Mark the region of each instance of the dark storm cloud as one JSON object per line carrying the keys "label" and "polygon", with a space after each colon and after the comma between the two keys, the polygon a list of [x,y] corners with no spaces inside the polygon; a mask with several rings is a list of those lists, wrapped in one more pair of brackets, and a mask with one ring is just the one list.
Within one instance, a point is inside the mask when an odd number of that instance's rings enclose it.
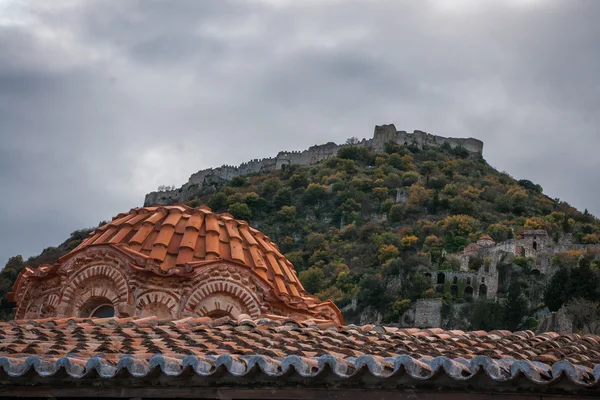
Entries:
{"label": "dark storm cloud", "polygon": [[202,168],[274,155],[278,150],[299,150],[318,143],[371,136],[374,124],[394,122],[399,129],[420,129],[443,135],[475,137],[485,140],[485,156],[496,168],[541,184],[550,196],[564,199],[579,207],[600,213],[596,150],[600,145],[600,77],[600,56],[596,43],[599,33],[600,2],[593,0],[508,0],[370,1],[315,0],[181,1],[175,2],[148,0],[77,1],[73,0],[25,3],[0,0],[0,177],[3,205],[0,212],[0,264],[12,254],[36,254],[45,246],[58,244],[73,230],[92,225],[142,203],[144,194],[162,184],[183,184],[190,174]]}

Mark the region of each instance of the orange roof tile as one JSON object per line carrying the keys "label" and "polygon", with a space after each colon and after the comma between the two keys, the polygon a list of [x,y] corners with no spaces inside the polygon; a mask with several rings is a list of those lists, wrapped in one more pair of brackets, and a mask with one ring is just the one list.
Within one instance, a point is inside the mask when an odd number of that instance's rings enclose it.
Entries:
{"label": "orange roof tile", "polygon": [[[28,368],[23,368],[29,356],[55,363],[60,357],[70,357],[65,369],[75,362],[81,367],[73,370],[81,377],[89,359],[98,358],[115,367],[125,357],[135,360],[138,366],[145,365],[144,374],[152,372],[148,365],[152,356],[157,354],[178,365],[173,376],[181,374],[183,359],[192,356],[202,360],[228,353],[231,357],[261,355],[273,363],[271,370],[279,368],[286,357],[298,358],[316,368],[328,363],[333,373],[342,373],[347,378],[358,379],[361,375],[345,374],[354,370],[358,371],[368,363],[371,372],[382,378],[390,379],[397,371],[404,380],[410,374],[420,381],[439,378],[438,371],[445,371],[446,377],[474,384],[481,381],[469,378],[486,373],[498,383],[516,384],[515,379],[525,376],[548,389],[567,374],[570,381],[587,388],[597,388],[600,383],[600,336],[594,335],[544,333],[536,335],[532,331],[510,332],[506,331],[480,332],[445,331],[441,329],[422,330],[370,325],[358,326],[339,326],[332,321],[311,319],[300,322],[286,317],[267,315],[255,321],[245,314],[234,320],[227,317],[216,319],[190,317],[178,320],[160,320],[155,317],[87,319],[79,318],[54,318],[0,322],[2,368],[12,371],[4,380],[25,374]],[[350,366],[352,370],[339,370],[335,364]],[[285,379],[283,367],[276,376]],[[118,372],[111,368],[113,376]],[[92,379],[97,375],[85,376]]]}
{"label": "orange roof tile", "polygon": [[207,207],[192,208],[184,205],[168,206],[135,208],[127,213],[119,214],[109,223],[97,229],[73,251],[65,256],[61,260],[67,259],[73,254],[89,246],[104,244],[114,244],[127,251],[131,251],[155,261],[163,271],[202,261],[222,259],[244,265],[268,282],[278,294],[293,297],[306,297],[307,293],[297,278],[293,265],[280,252],[278,246],[262,233],[248,226],[247,222],[235,219],[228,213],[215,214]]}

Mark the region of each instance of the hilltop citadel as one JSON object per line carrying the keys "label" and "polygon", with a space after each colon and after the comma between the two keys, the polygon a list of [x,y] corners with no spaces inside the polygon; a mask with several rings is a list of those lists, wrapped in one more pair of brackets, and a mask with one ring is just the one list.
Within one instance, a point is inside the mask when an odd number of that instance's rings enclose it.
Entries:
{"label": "hilltop citadel", "polygon": [[[238,176],[278,170],[287,165],[313,165],[336,156],[340,148],[344,146],[330,142],[322,145],[315,145],[304,151],[280,152],[275,157],[251,160],[238,166],[224,165],[220,167],[205,169],[192,174],[187,183],[178,189],[163,191],[155,191],[146,195],[144,205],[166,205],[185,201],[200,189],[217,184],[222,184]],[[375,126],[373,138],[365,139],[353,145],[367,147],[374,151],[383,152],[387,142],[416,146],[420,148],[424,146],[439,147],[446,144],[452,147],[462,147],[472,153],[482,154],[483,148],[483,142],[473,138],[450,138],[434,135],[417,130],[412,133],[396,130],[394,124]]]}

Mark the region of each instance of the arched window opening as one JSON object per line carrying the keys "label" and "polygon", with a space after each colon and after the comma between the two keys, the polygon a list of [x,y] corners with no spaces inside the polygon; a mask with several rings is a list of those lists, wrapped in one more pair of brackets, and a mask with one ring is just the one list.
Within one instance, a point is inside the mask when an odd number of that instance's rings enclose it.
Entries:
{"label": "arched window opening", "polygon": [[535,240],[533,243],[533,249],[536,250],[537,250],[537,243]]}
{"label": "arched window opening", "polygon": [[115,310],[114,306],[111,301],[104,297],[92,297],[80,308],[79,313],[79,317],[86,318],[109,318],[115,316]]}
{"label": "arched window opening", "polygon": [[455,284],[455,286],[458,282],[458,278],[456,275],[453,279],[453,284]]}
{"label": "arched window opening", "polygon": [[91,313],[90,317],[93,318],[107,318],[114,317],[115,313],[114,307],[112,305],[106,304],[98,307]]}

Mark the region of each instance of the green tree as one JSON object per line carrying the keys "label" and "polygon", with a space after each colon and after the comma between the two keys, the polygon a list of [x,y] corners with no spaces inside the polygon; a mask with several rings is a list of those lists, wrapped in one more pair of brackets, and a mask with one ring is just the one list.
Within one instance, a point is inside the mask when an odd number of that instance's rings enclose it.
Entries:
{"label": "green tree", "polygon": [[314,183],[309,184],[304,193],[303,198],[304,203],[310,205],[314,205],[326,199],[327,197],[327,188],[326,186]]}
{"label": "green tree", "polygon": [[527,306],[527,300],[522,292],[521,285],[518,281],[513,281],[510,285],[505,307],[505,317],[504,319],[507,329],[512,330],[517,330],[524,316],[526,316],[528,311]]}
{"label": "green tree", "polygon": [[234,187],[244,187],[249,185],[249,183],[248,179],[244,176],[236,176],[230,180],[229,184]]}
{"label": "green tree", "polygon": [[502,223],[497,223],[488,225],[487,231],[488,235],[492,237],[496,242],[501,242],[507,240],[509,236],[510,228]]}
{"label": "green tree", "polygon": [[354,160],[358,162],[369,164],[373,164],[375,159],[375,154],[365,147],[359,146],[343,146],[338,150],[337,157],[344,159]]}
{"label": "green tree", "polygon": [[570,275],[569,268],[563,267],[558,270],[552,277],[544,292],[544,302],[551,311],[556,311],[567,301],[567,286],[569,282]]}
{"label": "green tree", "polygon": [[480,300],[473,304],[469,314],[468,319],[474,330],[481,330],[490,331],[503,328],[503,322],[505,315],[505,310],[502,304],[494,301]]}
{"label": "green tree", "polygon": [[296,207],[294,206],[283,206],[278,213],[278,214],[284,222],[291,222],[295,220],[297,213]]}
{"label": "green tree", "polygon": [[324,286],[325,282],[325,275],[321,269],[313,266],[307,270],[300,272],[299,277],[301,282],[304,287],[308,292],[313,294],[321,291]]}
{"label": "green tree", "polygon": [[399,204],[395,204],[391,206],[389,213],[389,218],[391,222],[401,222],[403,218],[404,210],[404,209],[403,205]]}
{"label": "green tree", "polygon": [[360,281],[360,289],[358,299],[361,304],[365,306],[372,306],[379,310],[384,310],[392,300],[392,298],[388,293],[384,282],[379,275],[367,275]]}
{"label": "green tree", "polygon": [[261,191],[262,195],[269,198],[275,194],[282,186],[282,182],[277,178],[269,178],[262,183]]}
{"label": "green tree", "polygon": [[290,186],[292,189],[296,189],[305,187],[309,184],[308,179],[305,174],[296,174],[292,175],[289,181]]}
{"label": "green tree", "polygon": [[277,210],[284,206],[291,205],[292,205],[292,193],[289,187],[284,187],[279,189],[276,193],[273,198],[273,204]]}
{"label": "green tree", "polygon": [[415,300],[422,297],[425,291],[426,291],[432,287],[431,279],[421,274],[416,273],[418,274],[414,274],[408,283],[405,293],[405,297]]}
{"label": "green tree", "polygon": [[572,269],[569,278],[566,291],[566,297],[565,302],[577,297],[593,301],[599,300],[600,296],[599,290],[600,286],[600,280],[597,272],[593,271],[588,265],[585,264]]}
{"label": "green tree", "polygon": [[410,158],[406,156],[402,156],[399,154],[391,154],[388,159],[387,162],[388,164],[397,169],[403,171],[409,170],[411,166]]}
{"label": "green tree", "polygon": [[252,217],[252,213],[248,205],[244,203],[234,203],[229,206],[228,211],[231,214],[237,219],[248,220]]}
{"label": "green tree", "polygon": [[208,206],[215,212],[222,212],[226,210],[227,209],[227,205],[228,199],[224,192],[215,192],[211,197],[208,202]]}

